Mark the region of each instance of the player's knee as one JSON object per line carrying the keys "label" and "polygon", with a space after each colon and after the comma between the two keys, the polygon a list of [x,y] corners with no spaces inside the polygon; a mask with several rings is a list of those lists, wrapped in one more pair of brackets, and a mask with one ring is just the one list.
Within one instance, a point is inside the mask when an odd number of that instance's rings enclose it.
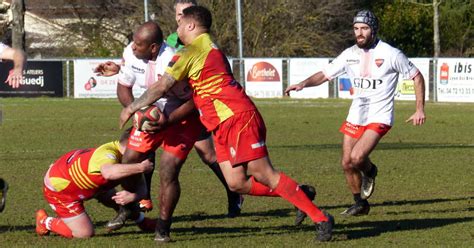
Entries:
{"label": "player's knee", "polygon": [[73,233],[73,237],[76,238],[89,238],[95,235],[94,229],[90,228],[80,228],[82,229],[74,230]]}
{"label": "player's knee", "polygon": [[360,165],[364,162],[365,158],[362,154],[358,153],[351,153],[350,159],[352,167],[359,167],[359,165]]}
{"label": "player's knee", "polygon": [[229,188],[232,192],[241,193],[246,193],[245,186],[244,184],[236,181],[229,181],[231,182],[227,182]]}
{"label": "player's knee", "polygon": [[342,159],[341,161],[341,165],[344,171],[347,171],[352,169],[351,159],[349,158],[347,159]]}

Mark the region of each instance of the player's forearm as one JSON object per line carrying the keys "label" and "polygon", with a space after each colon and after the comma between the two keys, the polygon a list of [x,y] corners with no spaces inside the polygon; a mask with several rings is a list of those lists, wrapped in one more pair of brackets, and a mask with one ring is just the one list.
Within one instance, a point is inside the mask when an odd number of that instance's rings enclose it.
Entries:
{"label": "player's forearm", "polygon": [[309,77],[300,83],[302,87],[309,87],[321,85],[323,83],[328,80],[324,74],[320,71],[321,72],[318,72]]}
{"label": "player's forearm", "polygon": [[416,110],[419,111],[424,111],[425,99],[425,82],[423,77],[421,73],[414,78],[415,93],[416,101]]}
{"label": "player's forearm", "polygon": [[165,73],[161,79],[157,82],[151,85],[142,95],[142,96],[129,105],[129,107],[132,112],[136,112],[137,111],[141,108],[149,105],[153,103],[159,99],[175,84],[176,80],[170,75],[166,73]]}
{"label": "player's forearm", "polygon": [[176,123],[182,120],[187,116],[190,114],[194,114],[196,112],[194,102],[192,99],[190,99],[172,112],[169,116],[168,119],[168,124],[171,124]]}
{"label": "player's forearm", "polygon": [[15,50],[13,54],[14,70],[18,72],[23,73],[23,70],[26,63],[26,57],[23,51],[16,49]]}
{"label": "player's forearm", "polygon": [[142,173],[146,170],[141,166],[141,163],[136,163],[132,164],[122,164],[106,165],[102,166],[101,171],[102,176],[106,179],[109,180],[116,180],[124,178],[133,175],[141,173]]}
{"label": "player's forearm", "polygon": [[122,85],[118,83],[117,86],[117,96],[119,101],[123,107],[126,107],[131,104],[134,100],[133,91],[132,93],[132,88]]}

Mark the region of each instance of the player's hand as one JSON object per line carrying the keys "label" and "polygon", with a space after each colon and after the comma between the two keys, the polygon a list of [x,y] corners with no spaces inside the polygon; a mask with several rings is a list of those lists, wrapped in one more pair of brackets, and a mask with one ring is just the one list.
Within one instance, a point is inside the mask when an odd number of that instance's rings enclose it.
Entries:
{"label": "player's hand", "polygon": [[168,127],[169,125],[168,118],[162,113],[160,113],[160,119],[157,121],[151,121],[149,122],[150,126],[147,130],[145,130],[146,132],[151,133],[156,133],[162,131]]}
{"label": "player's hand", "polygon": [[117,192],[113,197],[112,195],[112,200],[114,200],[117,204],[121,205],[125,205],[134,201],[135,201],[136,195],[136,194],[130,192],[125,190],[124,190]]}
{"label": "player's hand", "polygon": [[130,118],[134,113],[135,112],[131,110],[130,105],[122,109],[120,116],[119,125],[120,129],[123,129],[124,126]]}
{"label": "player's hand", "polygon": [[112,76],[118,74],[120,70],[120,66],[115,63],[111,61],[107,61],[107,62],[99,64],[94,70],[97,76],[103,76],[107,77]]}
{"label": "player's hand", "polygon": [[300,82],[299,84],[296,84],[288,86],[285,91],[285,95],[288,96],[289,96],[290,91],[299,91],[303,89],[304,88],[303,84],[302,86]]}
{"label": "player's hand", "polygon": [[153,161],[152,163],[149,159],[148,159],[145,160],[140,163],[140,165],[142,168],[144,173],[147,173],[152,171],[154,167]]}
{"label": "player's hand", "polygon": [[421,125],[423,125],[425,123],[426,119],[424,112],[425,111],[416,111],[411,117],[406,120],[406,123],[412,122],[412,124],[416,126]]}
{"label": "player's hand", "polygon": [[13,88],[19,88],[20,84],[21,83],[23,79],[22,70],[11,70],[5,82],[6,83],[7,83]]}

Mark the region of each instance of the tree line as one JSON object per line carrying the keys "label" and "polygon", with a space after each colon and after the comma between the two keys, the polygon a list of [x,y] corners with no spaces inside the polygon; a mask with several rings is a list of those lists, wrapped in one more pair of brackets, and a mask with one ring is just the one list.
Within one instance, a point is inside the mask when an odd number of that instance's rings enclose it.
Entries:
{"label": "tree line", "polygon": [[[352,18],[359,9],[370,9],[379,17],[380,25],[379,37],[385,41],[402,50],[410,57],[432,57],[434,53],[433,38],[433,15],[432,0],[405,1],[399,0],[290,0],[241,0],[243,39],[243,57],[335,57],[344,49],[354,44],[352,29]],[[90,9],[86,12],[80,10],[84,2],[75,0],[61,0],[68,6],[73,6],[67,10],[73,19],[62,25],[69,32],[64,32],[61,38],[68,45],[79,36],[84,41],[78,46],[70,45],[42,55],[42,57],[120,57],[124,46],[131,40],[133,29],[144,21],[144,12],[143,1],[109,0],[95,0],[97,7]],[[473,24],[474,0],[439,0],[439,19],[440,57],[474,57],[474,33]],[[238,58],[238,42],[235,0],[198,0],[198,3],[209,8],[213,14],[213,23],[212,34],[220,47],[229,56]],[[176,29],[173,6],[174,0],[149,0],[148,8],[150,19],[159,23],[166,37]],[[63,19],[50,19],[51,23]],[[25,7],[28,11],[28,0]],[[26,38],[28,43],[28,32]]]}

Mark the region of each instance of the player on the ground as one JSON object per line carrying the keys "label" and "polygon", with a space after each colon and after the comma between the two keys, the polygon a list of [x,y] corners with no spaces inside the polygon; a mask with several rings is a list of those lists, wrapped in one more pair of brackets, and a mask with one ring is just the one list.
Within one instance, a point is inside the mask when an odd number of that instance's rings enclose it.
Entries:
{"label": "player on the ground", "polygon": [[[209,33],[212,22],[211,14],[205,7],[197,6],[192,6],[183,10],[183,15],[179,21],[177,30],[180,40],[186,45],[173,58],[161,79],[155,84],[148,88],[141,97],[123,109],[120,118],[120,125],[123,126],[134,112],[164,96],[179,81],[186,78],[193,89],[193,96],[194,102],[200,114],[201,121],[206,127],[208,131],[212,131],[218,161],[229,187],[235,192],[259,196],[279,196],[290,202],[309,215],[315,224],[318,234],[317,239],[321,241],[329,241],[332,237],[332,230],[334,223],[332,216],[324,213],[315,206],[295,181],[284,174],[275,170],[271,164],[265,142],[266,136],[266,130],[262,117],[252,101],[238,82],[234,79],[228,62],[225,56],[211,40]],[[163,226],[157,225],[156,237],[169,237],[170,230]]]}
{"label": "player on the ground", "polygon": [[348,186],[356,203],[340,214],[350,216],[365,215],[369,213],[370,206],[367,200],[372,194],[374,190],[377,168],[368,157],[380,140],[392,127],[394,118],[394,98],[398,79],[400,74],[404,79],[414,79],[416,99],[416,112],[406,120],[414,125],[422,125],[425,121],[424,105],[425,91],[424,78],[417,68],[412,64],[402,52],[377,38],[378,26],[378,20],[372,12],[367,10],[362,10],[357,13],[353,20],[353,28],[356,44],[347,49],[334,60],[322,71],[316,73],[298,84],[289,86],[285,91],[286,95],[293,90],[299,91],[305,87],[317,86],[344,73],[350,77],[354,98],[346,120],[339,130],[344,134],[342,148],[342,166]]}
{"label": "player on the ground", "polygon": [[[99,199],[104,205],[118,209],[117,205],[130,205],[145,196],[146,188],[142,173],[151,170],[153,166],[151,161],[147,159],[139,163],[126,164],[121,162],[128,138],[128,131],[118,141],[110,142],[97,148],[79,149],[71,151],[62,156],[50,166],[44,178],[43,194],[45,198],[58,217],[49,217],[44,209],[36,211],[36,231],[39,236],[47,235],[51,231],[67,238],[86,238],[94,235],[94,228],[90,218],[84,209],[84,201],[102,195]],[[115,193],[111,198],[107,192],[118,184],[124,185],[124,190]],[[143,212],[135,217],[137,223],[145,224]],[[139,205],[135,203],[137,210]],[[105,198],[108,194],[109,198]]]}
{"label": "player on the ground", "polygon": [[23,78],[23,70],[26,64],[26,57],[23,51],[22,51],[18,49],[12,48],[2,43],[0,43],[0,60],[12,60],[14,64],[14,68],[13,69],[9,74],[7,80],[4,82],[7,83],[13,88],[18,88]]}

